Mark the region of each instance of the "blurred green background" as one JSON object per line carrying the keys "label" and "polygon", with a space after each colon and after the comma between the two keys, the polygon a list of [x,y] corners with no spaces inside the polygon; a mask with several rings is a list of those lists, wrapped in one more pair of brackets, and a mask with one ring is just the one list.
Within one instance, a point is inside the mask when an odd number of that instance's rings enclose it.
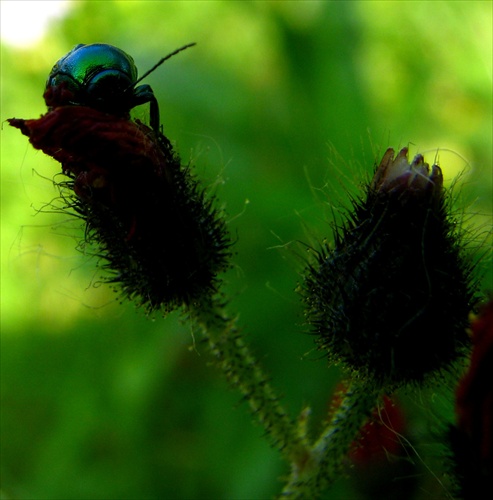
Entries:
{"label": "blurred green background", "polygon": [[[8,117],[35,118],[45,112],[42,91],[52,65],[76,44],[102,42],[116,45],[133,56],[141,74],[173,49],[190,42],[199,44],[165,63],[147,78],[159,101],[165,134],[174,142],[185,163],[192,160],[203,183],[214,187],[228,214],[230,230],[236,239],[234,267],[226,276],[226,290],[233,298],[229,310],[240,313],[240,323],[293,416],[307,404],[312,405],[314,430],[326,412],[338,374],[314,348],[295,289],[303,267],[304,250],[297,240],[312,244],[331,235],[329,221],[367,179],[385,148],[410,145],[411,155],[421,152],[430,163],[438,156],[448,184],[462,171],[456,191],[458,206],[475,229],[473,246],[491,246],[492,180],[492,2],[240,2],[71,1],[63,17],[52,21],[42,41],[21,49],[3,39],[1,55],[1,242],[1,473],[5,498],[32,499],[188,499],[209,498],[224,499],[269,498],[279,492],[286,466],[264,438],[262,428],[251,424],[248,410],[211,365],[193,329],[177,315],[149,319],[127,302],[121,306],[108,286],[99,286],[95,259],[74,250],[83,233],[77,221],[42,208],[57,195],[51,181],[61,166],[32,148],[24,136],[4,122]],[[438,464],[418,473],[426,495],[444,496]],[[341,481],[327,498],[357,498],[349,483]],[[427,435],[426,411],[408,431],[414,436]],[[485,273],[484,288],[493,289],[491,271]],[[149,110],[143,106],[136,114],[145,120]]]}

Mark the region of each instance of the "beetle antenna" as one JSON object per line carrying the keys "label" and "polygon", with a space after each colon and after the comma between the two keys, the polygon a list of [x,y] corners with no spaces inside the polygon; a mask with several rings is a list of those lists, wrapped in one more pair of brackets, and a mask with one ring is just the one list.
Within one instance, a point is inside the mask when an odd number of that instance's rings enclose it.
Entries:
{"label": "beetle antenna", "polygon": [[151,68],[147,71],[130,86],[129,88],[133,87],[142,80],[155,70],[162,64],[167,60],[173,56],[186,49],[195,45],[197,44],[194,42],[183,46],[177,49],[161,59]]}

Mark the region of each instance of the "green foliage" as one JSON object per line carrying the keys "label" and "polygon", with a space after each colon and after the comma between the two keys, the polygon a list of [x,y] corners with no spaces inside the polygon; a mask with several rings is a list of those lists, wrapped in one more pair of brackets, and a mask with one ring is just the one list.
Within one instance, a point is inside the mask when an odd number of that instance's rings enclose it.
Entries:
{"label": "green foliage", "polygon": [[[36,117],[45,111],[41,92],[52,64],[77,43],[103,42],[116,45],[133,56],[141,74],[167,53],[190,41],[199,45],[167,63],[147,78],[159,101],[164,132],[173,141],[183,160],[191,159],[204,183],[214,186],[230,217],[229,230],[236,237],[234,268],[227,276],[227,289],[234,297],[231,310],[241,312],[241,324],[294,416],[308,403],[313,407],[313,426],[325,417],[338,372],[327,367],[303,323],[302,306],[294,291],[304,260],[304,250],[292,242],[329,236],[328,222],[346,198],[367,177],[386,147],[408,145],[431,157],[437,151],[447,182],[464,169],[462,196],[469,202],[470,224],[478,228],[490,222],[492,182],[491,9],[490,3],[342,2],[79,2],[74,3],[66,18],[53,24],[43,43],[26,51],[2,45],[2,121],[11,117]],[[33,150],[16,130],[2,127],[2,357],[1,444],[2,490],[13,498],[265,498],[280,492],[279,476],[289,473],[275,451],[262,438],[262,430],[250,424],[250,416],[207,364],[191,328],[172,317],[153,324],[130,304],[120,305],[107,287],[99,287],[94,260],[73,250],[81,236],[78,224],[57,214],[34,214],[57,195],[50,181],[59,171],[59,165]],[[422,475],[427,492],[441,492],[439,462]],[[410,404],[419,415],[433,411],[415,402]],[[484,287],[493,289],[491,274],[485,274]],[[412,432],[426,436],[427,431],[418,425]],[[146,120],[149,110],[144,107],[137,116]]]}

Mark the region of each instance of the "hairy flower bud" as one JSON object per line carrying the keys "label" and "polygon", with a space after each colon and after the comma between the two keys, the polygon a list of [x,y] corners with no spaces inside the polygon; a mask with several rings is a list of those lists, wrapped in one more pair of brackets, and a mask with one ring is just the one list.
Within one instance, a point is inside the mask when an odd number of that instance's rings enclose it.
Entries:
{"label": "hairy flower bud", "polygon": [[97,253],[106,261],[103,265],[109,272],[108,282],[118,284],[124,295],[151,311],[157,309],[168,311],[183,304],[188,305],[216,291],[218,273],[227,267],[230,243],[224,220],[213,206],[214,198],[207,198],[188,168],[182,166],[169,141],[166,137],[138,121],[133,121],[84,106],[58,106],[37,120],[10,119],[9,123],[27,135],[34,146],[59,161],[68,180],[59,184],[66,209],[73,209],[86,223],[86,242],[97,244]]}
{"label": "hairy flower bud", "polygon": [[331,360],[361,374],[394,385],[414,381],[421,381],[425,375],[445,367],[456,359],[468,342],[465,330],[470,310],[474,306],[476,286],[472,279],[472,264],[467,260],[457,227],[450,215],[440,167],[434,165],[430,168],[420,154],[409,164],[407,148],[403,148],[395,157],[392,149],[387,150],[362,198],[353,202],[353,211],[348,214],[344,226],[336,230],[334,245],[327,244],[316,253],[317,261],[308,267],[302,293],[307,307],[306,314],[317,335],[320,348],[327,351]]}

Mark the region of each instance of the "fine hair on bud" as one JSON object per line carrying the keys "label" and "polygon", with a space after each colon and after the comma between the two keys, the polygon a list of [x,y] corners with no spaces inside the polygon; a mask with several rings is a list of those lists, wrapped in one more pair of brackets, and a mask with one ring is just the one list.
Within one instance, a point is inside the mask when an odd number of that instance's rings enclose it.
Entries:
{"label": "fine hair on bud", "polygon": [[334,242],[323,244],[307,267],[301,291],[306,308],[306,317],[317,339],[318,346],[328,354],[330,360],[364,377],[369,377],[389,386],[421,381],[427,376],[448,367],[468,349],[469,341],[466,331],[469,313],[478,303],[478,284],[474,274],[474,263],[460,229],[451,213],[449,193],[444,189],[441,168],[437,165],[429,166],[421,155],[416,155],[412,162],[408,162],[408,150],[404,147],[396,156],[393,149],[388,149],[376,169],[373,179],[353,201],[343,223],[335,229]]}

